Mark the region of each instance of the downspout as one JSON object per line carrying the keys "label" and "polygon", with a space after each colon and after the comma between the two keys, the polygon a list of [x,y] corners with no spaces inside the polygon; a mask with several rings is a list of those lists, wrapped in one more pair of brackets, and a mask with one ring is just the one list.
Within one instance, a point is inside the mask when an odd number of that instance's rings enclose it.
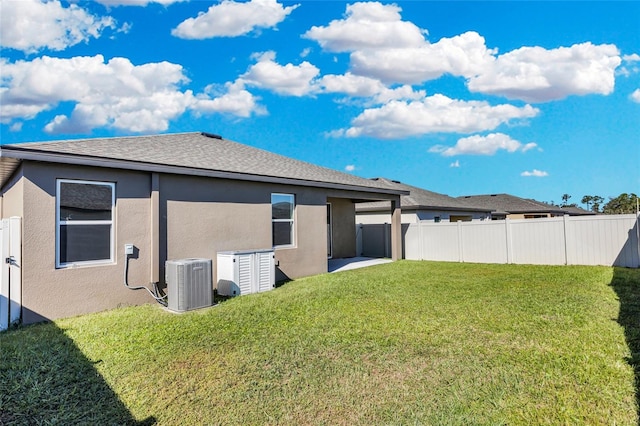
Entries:
{"label": "downspout", "polygon": [[151,238],[150,245],[150,282],[157,285],[160,281],[160,260],[160,211],[159,188],[160,184],[159,179],[159,174],[154,172],[155,173],[151,173],[151,187],[150,200],[151,206],[150,213],[150,234]]}
{"label": "downspout", "polygon": [[159,175],[155,172],[151,174],[150,209],[150,234],[151,232],[149,262],[150,260],[150,283],[153,289],[151,291],[147,286],[141,285],[135,286],[128,284],[128,279],[129,261],[132,256],[137,256],[133,244],[125,244],[124,274],[123,281],[126,288],[133,290],[139,290],[144,289],[159,303],[166,307],[167,303],[166,299],[167,295],[160,295],[158,290],[159,276]]}

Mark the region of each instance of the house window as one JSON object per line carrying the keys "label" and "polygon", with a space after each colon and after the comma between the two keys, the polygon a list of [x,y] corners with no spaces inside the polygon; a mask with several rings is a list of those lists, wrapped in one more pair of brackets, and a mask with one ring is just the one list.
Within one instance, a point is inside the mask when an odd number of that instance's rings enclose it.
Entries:
{"label": "house window", "polygon": [[295,199],[293,194],[284,194],[274,193],[271,195],[272,215],[272,229],[273,247],[291,246],[294,245],[294,219]]}
{"label": "house window", "polygon": [[75,265],[109,263],[113,262],[113,215],[115,200],[115,184],[111,183],[70,180],[57,180],[56,217],[57,230],[56,235],[56,267],[60,268]]}

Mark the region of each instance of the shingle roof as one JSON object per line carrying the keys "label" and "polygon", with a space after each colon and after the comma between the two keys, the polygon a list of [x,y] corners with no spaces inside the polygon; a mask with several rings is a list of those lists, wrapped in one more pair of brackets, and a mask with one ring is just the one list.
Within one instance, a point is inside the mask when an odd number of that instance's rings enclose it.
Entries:
{"label": "shingle roof", "polygon": [[508,194],[497,194],[477,195],[456,197],[460,200],[463,200],[499,213],[555,213],[560,215],[564,214],[561,208],[556,206],[529,199],[525,199]]}
{"label": "shingle roof", "polygon": [[189,133],[111,138],[101,138],[15,144],[0,146],[0,171],[2,184],[6,180],[8,172],[18,159],[37,159],[41,156],[44,161],[69,162],[77,164],[100,162],[106,166],[116,164],[120,167],[144,170],[156,167],[167,168],[176,173],[195,174],[199,172],[210,173],[217,173],[230,178],[236,176],[244,179],[269,180],[280,179],[301,181],[313,183],[317,186],[335,185],[361,188],[366,191],[379,190],[386,193],[399,193],[377,182],[294,159],[224,139],[218,136],[205,133],[195,132]]}
{"label": "shingle roof", "polygon": [[561,206],[560,208],[564,211],[571,216],[579,216],[596,215],[597,213],[592,211],[586,210],[579,207],[573,206]]}
{"label": "shingle roof", "polygon": [[[373,180],[389,188],[404,190],[409,192],[409,194],[401,196],[401,206],[402,210],[430,209],[464,211],[469,211],[490,212],[490,209],[476,206],[471,203],[443,194],[438,193],[384,178],[375,178]],[[390,203],[384,201],[380,202],[375,202],[361,203],[356,205],[356,211],[386,211],[390,209]]]}

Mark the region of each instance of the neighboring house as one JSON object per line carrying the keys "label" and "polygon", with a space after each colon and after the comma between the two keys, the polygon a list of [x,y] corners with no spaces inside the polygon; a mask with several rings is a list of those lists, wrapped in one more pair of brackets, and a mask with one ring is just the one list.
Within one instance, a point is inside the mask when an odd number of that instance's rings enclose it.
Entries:
{"label": "neighboring house", "polygon": [[491,194],[487,195],[477,195],[456,197],[460,200],[491,210],[492,220],[501,220],[506,218],[513,219],[526,219],[562,216],[568,213],[560,207],[530,199],[525,199],[515,196],[507,194]]}
{"label": "neighboring house", "polygon": [[561,206],[560,208],[567,214],[571,216],[593,216],[599,214],[597,213],[592,211],[586,210],[576,206]]}
{"label": "neighboring house", "polygon": [[[423,221],[444,222],[487,220],[491,219],[491,208],[477,207],[468,202],[452,197],[405,184],[398,181],[381,178],[371,179],[390,189],[403,190],[409,193],[401,196],[400,200],[402,211],[402,223],[405,224]],[[361,224],[375,224],[390,223],[391,205],[388,201],[373,202],[356,204],[356,223]]]}
{"label": "neighboring house", "polygon": [[400,196],[405,192],[384,184],[317,166],[226,140],[206,132],[147,136],[76,140],[6,145],[0,147],[1,218],[22,217],[22,322],[29,323],[149,302],[151,297],[144,291],[131,291],[124,286],[125,244],[135,246],[128,269],[129,285],[163,285],[165,260],[193,258],[213,259],[213,281],[216,277],[216,254],[222,251],[275,248],[277,281],[327,272],[327,257],[351,257],[356,255],[355,205],[359,202],[384,200],[393,204],[392,235],[392,259],[401,258]]}

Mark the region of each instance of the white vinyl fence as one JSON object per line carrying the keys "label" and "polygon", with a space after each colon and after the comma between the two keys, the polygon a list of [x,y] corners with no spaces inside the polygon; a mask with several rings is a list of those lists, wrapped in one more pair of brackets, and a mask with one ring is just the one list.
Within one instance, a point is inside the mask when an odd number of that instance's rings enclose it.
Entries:
{"label": "white vinyl fence", "polygon": [[[602,265],[640,268],[638,233],[639,215],[609,215],[576,217],[568,216],[556,218],[444,223],[424,222],[403,226],[403,251],[405,259],[487,263],[538,264],[553,265]],[[386,249],[380,249],[379,243],[386,235],[380,231],[382,225],[360,225],[361,254],[367,256],[384,253]],[[367,248],[367,242],[376,243]],[[383,240],[384,248],[389,241]]]}

